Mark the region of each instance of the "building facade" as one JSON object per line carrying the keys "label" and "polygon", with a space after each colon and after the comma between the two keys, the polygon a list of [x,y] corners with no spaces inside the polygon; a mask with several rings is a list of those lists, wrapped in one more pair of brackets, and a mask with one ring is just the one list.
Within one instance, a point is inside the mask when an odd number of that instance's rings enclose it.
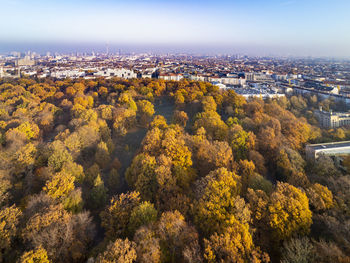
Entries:
{"label": "building facade", "polygon": [[319,121],[322,127],[331,129],[340,127],[345,126],[349,126],[350,124],[350,113],[338,112],[337,112],[329,111],[331,112],[323,111],[321,107],[320,110],[316,110],[314,114]]}
{"label": "building facade", "polygon": [[323,155],[330,156],[338,156],[349,155],[350,153],[350,141],[343,141],[341,142],[328,143],[318,144],[314,144],[306,145],[305,151],[306,155],[307,160],[316,160],[319,156]]}

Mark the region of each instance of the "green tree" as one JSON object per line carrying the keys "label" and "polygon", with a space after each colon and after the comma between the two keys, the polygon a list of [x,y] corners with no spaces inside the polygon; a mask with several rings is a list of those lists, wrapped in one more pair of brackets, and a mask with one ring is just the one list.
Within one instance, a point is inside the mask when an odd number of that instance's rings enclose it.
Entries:
{"label": "green tree", "polygon": [[130,216],[130,221],[128,226],[130,233],[135,233],[136,230],[140,227],[147,224],[155,222],[157,219],[157,211],[154,207],[154,205],[149,202],[145,201],[147,202],[143,202],[138,206],[133,209]]}
{"label": "green tree", "polygon": [[90,204],[93,209],[97,209],[103,207],[104,207],[105,204],[107,199],[107,190],[104,185],[104,183],[99,174],[95,179],[93,188],[91,189],[90,196],[91,203]]}

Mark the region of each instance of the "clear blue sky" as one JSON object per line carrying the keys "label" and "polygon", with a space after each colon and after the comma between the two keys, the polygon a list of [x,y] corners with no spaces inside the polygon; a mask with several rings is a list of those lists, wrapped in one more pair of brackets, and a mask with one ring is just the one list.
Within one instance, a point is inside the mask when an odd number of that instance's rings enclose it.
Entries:
{"label": "clear blue sky", "polygon": [[234,50],[244,50],[280,54],[313,55],[350,56],[350,0],[213,0],[182,0],[178,1],[162,0],[143,1],[139,0],[45,0],[0,0],[0,46],[4,43],[25,43],[29,42],[42,43],[55,42],[78,43],[98,43],[152,45],[163,45],[201,47],[207,47],[217,51]]}

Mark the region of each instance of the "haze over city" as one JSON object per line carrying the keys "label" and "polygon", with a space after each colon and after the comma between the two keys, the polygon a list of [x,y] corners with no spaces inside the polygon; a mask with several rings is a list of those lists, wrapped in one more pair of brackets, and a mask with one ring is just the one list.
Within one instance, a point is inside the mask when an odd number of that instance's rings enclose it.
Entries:
{"label": "haze over city", "polygon": [[33,50],[38,52],[55,51],[67,52],[101,50],[109,43],[111,50],[115,51],[121,48],[126,51],[155,52],[222,53],[245,53],[251,55],[316,56],[350,57],[350,35],[348,31],[350,27],[350,2],[345,0],[328,1],[324,0],[303,0],[229,1],[225,0],[211,1],[206,0],[172,1],[159,0],[145,1],[136,0],[128,1],[114,1],[110,0],[94,1],[48,1],[38,0],[31,1],[17,0],[0,0],[1,11],[0,22],[0,52],[21,51]]}

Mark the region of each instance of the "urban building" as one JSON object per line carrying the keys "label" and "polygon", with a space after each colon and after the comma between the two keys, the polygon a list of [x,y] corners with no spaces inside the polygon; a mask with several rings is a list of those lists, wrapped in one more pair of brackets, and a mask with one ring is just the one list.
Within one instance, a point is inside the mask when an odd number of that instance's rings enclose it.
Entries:
{"label": "urban building", "polygon": [[306,145],[305,151],[306,155],[307,160],[315,160],[322,155],[331,156],[338,156],[349,155],[350,153],[350,141],[344,141],[340,142],[327,143],[319,144],[312,144]]}
{"label": "urban building", "polygon": [[30,56],[25,56],[24,58],[16,60],[15,63],[16,66],[31,66],[35,65],[35,60],[31,59]]}
{"label": "urban building", "polygon": [[323,111],[321,106],[321,108],[320,109],[315,111],[314,113],[316,117],[319,121],[320,125],[325,128],[336,128],[350,125],[350,113],[343,112]]}
{"label": "urban building", "polygon": [[160,74],[158,78],[161,79],[171,81],[178,81],[182,79],[183,79],[183,75],[179,74],[170,73],[168,74]]}
{"label": "urban building", "polygon": [[108,68],[104,70],[100,70],[94,73],[94,76],[97,77],[117,77],[127,79],[137,78],[137,74],[132,70],[122,68],[120,69],[112,69]]}

